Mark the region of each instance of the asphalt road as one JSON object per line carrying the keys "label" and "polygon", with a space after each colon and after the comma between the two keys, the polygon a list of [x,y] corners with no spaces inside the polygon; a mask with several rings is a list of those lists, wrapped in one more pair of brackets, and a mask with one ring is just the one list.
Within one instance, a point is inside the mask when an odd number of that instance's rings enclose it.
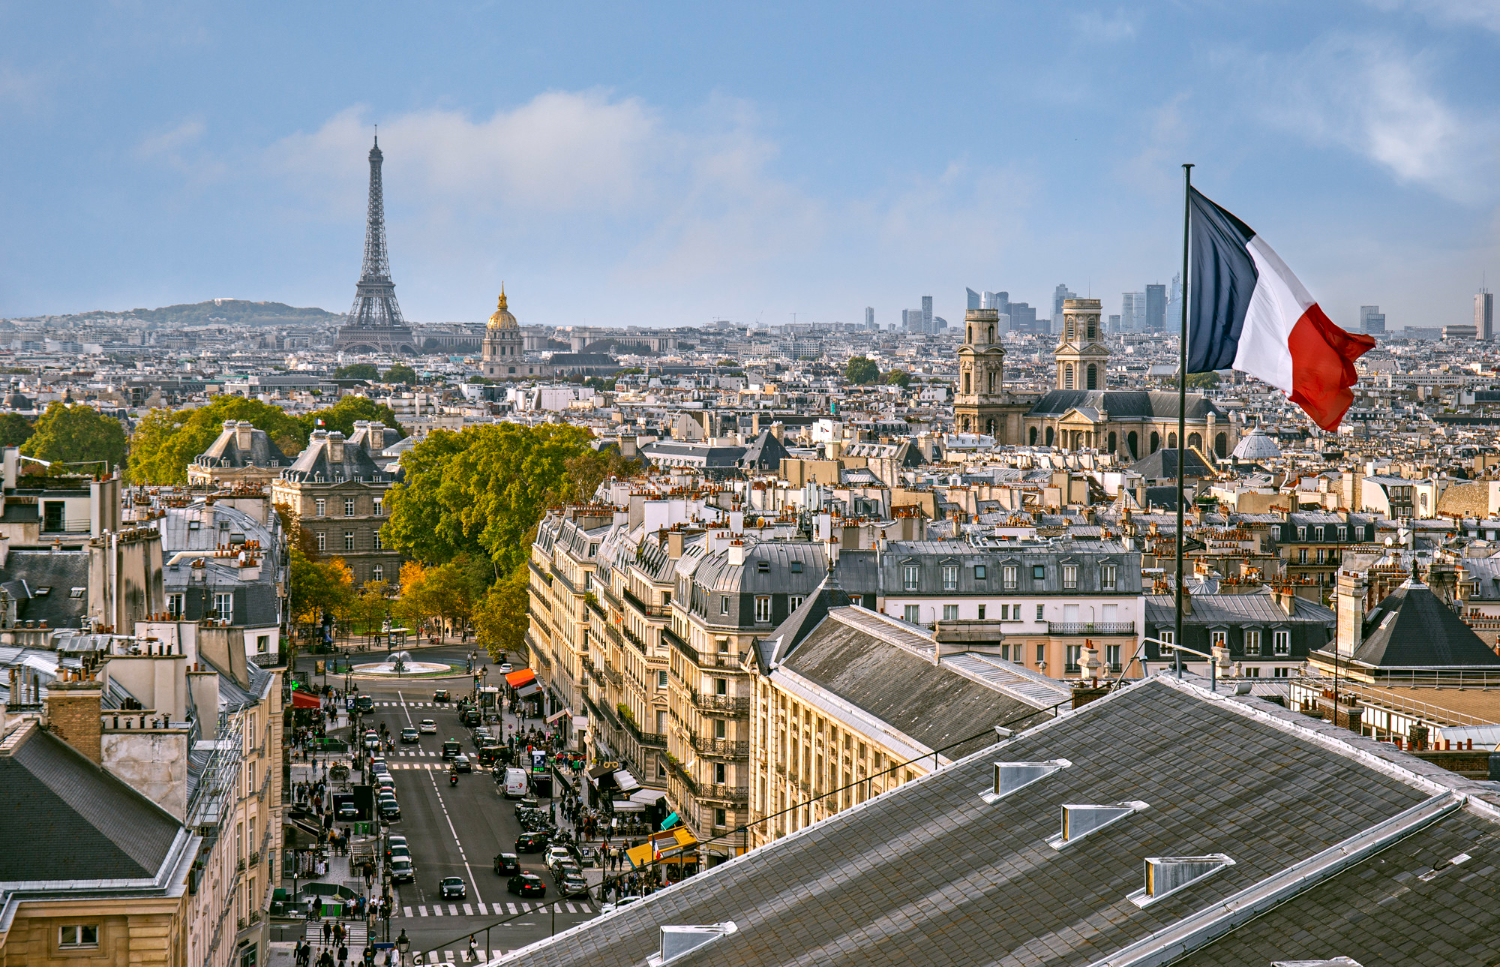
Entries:
{"label": "asphalt road", "polygon": [[[403,817],[390,830],[407,837],[418,876],[394,892],[396,907],[390,926],[392,940],[404,929],[415,951],[438,951],[442,959],[465,963],[468,935],[475,934],[479,949],[497,956],[548,936],[555,930],[559,932],[598,915],[598,904],[593,899],[557,900],[553,878],[541,863],[541,854],[521,854],[521,867],[537,872],[549,886],[546,901],[526,900],[508,894],[505,879],[492,872],[494,854],[514,851],[514,841],[522,831],[513,813],[514,802],[503,798],[486,772],[463,773],[457,786],[450,786],[440,748],[445,738],[457,738],[471,757],[475,751],[468,728],[460,726],[455,706],[432,703],[433,687],[448,687],[455,698],[470,691],[469,681],[457,680],[390,683],[361,682],[362,692],[371,696],[377,707],[362,718],[368,728],[384,722],[393,736],[429,717],[438,724],[438,733],[422,735],[416,745],[397,744],[388,759]],[[440,900],[438,883],[448,876],[460,876],[468,887],[464,900]],[[420,652],[419,661],[450,651],[445,649]],[[452,648],[454,658],[464,653]]]}

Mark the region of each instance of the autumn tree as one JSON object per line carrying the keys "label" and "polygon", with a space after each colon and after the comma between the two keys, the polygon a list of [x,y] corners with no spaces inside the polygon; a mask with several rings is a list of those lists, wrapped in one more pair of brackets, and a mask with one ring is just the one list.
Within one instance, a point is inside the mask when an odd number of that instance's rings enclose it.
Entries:
{"label": "autumn tree", "polygon": [[494,661],[499,661],[502,653],[518,665],[527,664],[525,638],[528,625],[529,583],[529,570],[523,565],[489,590],[475,607],[473,619],[478,639]]}
{"label": "autumn tree", "polygon": [[880,376],[877,364],[861,354],[850,358],[845,369],[845,380],[852,385],[865,385],[876,381]]}

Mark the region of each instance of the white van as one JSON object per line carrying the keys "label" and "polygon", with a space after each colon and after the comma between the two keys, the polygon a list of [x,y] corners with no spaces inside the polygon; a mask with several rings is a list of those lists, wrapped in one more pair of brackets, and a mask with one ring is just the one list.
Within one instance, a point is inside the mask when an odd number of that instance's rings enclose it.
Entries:
{"label": "white van", "polygon": [[527,796],[529,789],[528,780],[526,772],[519,768],[506,768],[504,776],[504,797],[512,799],[521,798]]}

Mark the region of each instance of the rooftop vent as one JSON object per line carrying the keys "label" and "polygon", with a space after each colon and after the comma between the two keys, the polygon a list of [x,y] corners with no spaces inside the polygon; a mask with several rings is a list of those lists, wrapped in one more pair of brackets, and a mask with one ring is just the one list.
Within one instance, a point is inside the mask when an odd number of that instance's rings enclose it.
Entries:
{"label": "rooftop vent", "polygon": [[732,920],[720,923],[700,925],[664,925],[660,927],[660,953],[647,958],[649,967],[659,967],[679,961],[692,952],[712,942],[737,931],[737,926]]}
{"label": "rooftop vent", "polygon": [[992,791],[982,794],[981,798],[988,803],[992,803],[1009,795],[1072,764],[1068,759],[1056,759],[1039,762],[994,762],[994,785]]}
{"label": "rooftop vent", "polygon": [[1200,856],[1178,857],[1146,857],[1145,862],[1145,887],[1130,894],[1129,899],[1140,907],[1144,907],[1187,887],[1235,863],[1229,856],[1221,853]]}
{"label": "rooftop vent", "polygon": [[1108,805],[1094,804],[1064,804],[1061,808],[1061,832],[1047,841],[1055,849],[1060,849],[1133,814],[1148,808],[1148,804],[1142,801],[1126,801]]}

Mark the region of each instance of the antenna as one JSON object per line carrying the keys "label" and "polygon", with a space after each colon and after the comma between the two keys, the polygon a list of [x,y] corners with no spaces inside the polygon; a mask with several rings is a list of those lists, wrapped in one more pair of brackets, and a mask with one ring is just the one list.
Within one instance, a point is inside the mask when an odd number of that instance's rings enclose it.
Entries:
{"label": "antenna", "polygon": [[374,124],[374,143],[378,148],[378,124]]}

